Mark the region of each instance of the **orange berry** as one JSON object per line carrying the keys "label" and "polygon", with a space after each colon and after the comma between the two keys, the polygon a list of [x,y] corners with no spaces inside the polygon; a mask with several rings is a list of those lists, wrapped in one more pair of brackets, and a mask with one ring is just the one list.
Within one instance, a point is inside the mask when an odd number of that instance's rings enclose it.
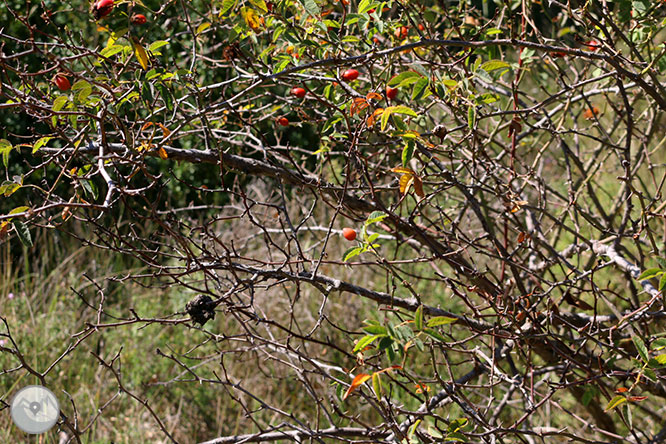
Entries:
{"label": "orange berry", "polygon": [[289,126],[290,123],[289,120],[285,117],[281,117],[277,119],[277,123],[282,126],[287,127],[285,126]]}
{"label": "orange berry", "polygon": [[347,228],[343,228],[342,233],[344,238],[349,241],[352,241],[356,239],[357,234],[355,230],[351,228],[345,227]]}
{"label": "orange berry", "polygon": [[389,100],[394,100],[396,97],[398,93],[398,89],[387,86],[386,89],[386,95]]}
{"label": "orange berry", "polygon": [[146,23],[147,21],[145,15],[141,14],[133,14],[130,19],[131,23],[137,25],[142,25]]}

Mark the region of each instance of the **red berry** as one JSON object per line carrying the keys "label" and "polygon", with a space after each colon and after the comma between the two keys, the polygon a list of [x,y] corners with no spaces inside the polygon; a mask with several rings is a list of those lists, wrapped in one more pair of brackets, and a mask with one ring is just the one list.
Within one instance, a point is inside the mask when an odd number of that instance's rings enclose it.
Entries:
{"label": "red berry", "polygon": [[353,241],[356,238],[357,234],[355,230],[351,228],[345,227],[347,228],[343,228],[342,233],[344,238],[349,241]]}
{"label": "red berry", "polygon": [[141,14],[133,14],[130,19],[131,23],[137,25],[142,25],[146,23],[147,21],[145,15]]}
{"label": "red berry", "polygon": [[396,88],[388,87],[387,85],[386,90],[386,95],[389,100],[391,100],[395,99],[398,93],[398,89]]}
{"label": "red berry", "polygon": [[418,28],[420,31],[424,31],[425,29],[424,25],[420,23],[418,24]]}
{"label": "red berry", "polygon": [[93,10],[92,12],[95,20],[99,20],[104,17],[108,15],[114,7],[114,0],[98,0],[93,6]]}
{"label": "red berry", "polygon": [[342,78],[346,81],[352,81],[358,78],[359,74],[359,72],[355,69],[348,69],[342,74]]}
{"label": "red berry", "polygon": [[289,126],[290,122],[289,121],[286,117],[280,117],[277,121],[278,124],[285,127],[288,126]]}
{"label": "red berry", "polygon": [[295,87],[291,89],[291,94],[297,97],[297,98],[301,98],[305,97],[306,93],[306,90],[300,87]]}
{"label": "red berry", "polygon": [[68,78],[63,74],[57,74],[53,79],[53,81],[57,87],[60,91],[66,91],[70,89],[71,88],[71,84]]}

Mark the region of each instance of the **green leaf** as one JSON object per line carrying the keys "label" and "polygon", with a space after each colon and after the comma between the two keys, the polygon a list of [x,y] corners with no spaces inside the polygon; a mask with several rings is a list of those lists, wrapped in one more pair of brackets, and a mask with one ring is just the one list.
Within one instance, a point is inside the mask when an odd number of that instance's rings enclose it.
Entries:
{"label": "green leaf", "polygon": [[[388,86],[397,86],[395,85],[405,86],[415,82],[423,76],[417,72],[411,71],[406,71],[396,76],[389,80]],[[405,82],[405,84],[402,83]]]}
{"label": "green leaf", "polygon": [[438,341],[443,342],[447,342],[446,338],[442,335],[434,330],[430,329],[424,329],[423,331],[429,336]]}
{"label": "green leaf", "polygon": [[632,339],[643,362],[648,363],[649,358],[648,357],[648,351],[642,339],[638,336],[634,335]]}
{"label": "green leaf", "polygon": [[21,184],[13,182],[5,181],[0,186],[0,194],[2,194],[6,197],[8,197],[21,188]]}
{"label": "green leaf", "polygon": [[499,60],[491,60],[482,64],[480,67],[487,72],[490,72],[499,69],[505,68],[509,68],[510,64],[506,62]]}
{"label": "green leaf", "polygon": [[651,362],[655,360],[659,367],[660,366],[666,365],[666,354],[661,354],[656,356],[652,359],[650,359]]}
{"label": "green leaf", "polygon": [[195,32],[196,35],[200,35],[200,34],[211,26],[211,23],[209,22],[204,22],[198,26]]}
{"label": "green leaf", "polygon": [[377,335],[387,335],[388,333],[386,327],[379,325],[369,325],[367,326],[362,328],[362,330],[370,334]]}
{"label": "green leaf", "polygon": [[110,45],[101,50],[99,54],[103,57],[108,58],[109,58],[118,53],[124,50],[125,46],[121,45]]}
{"label": "green leaf", "polygon": [[582,396],[581,401],[584,406],[588,406],[595,396],[596,396],[597,392],[596,388],[593,386],[591,386],[587,388],[586,389]]}
{"label": "green leaf", "polygon": [[54,100],[53,105],[52,107],[53,111],[57,112],[63,109],[63,107],[67,104],[68,100],[68,96],[61,95]]}
{"label": "green leaf", "polygon": [[321,12],[320,8],[315,0],[303,0],[302,3],[306,11],[310,16],[315,17],[319,16]]}
{"label": "green leaf", "polygon": [[375,3],[370,0],[362,0],[359,4],[358,9],[358,13],[361,14],[365,13],[369,10],[377,7],[377,3]]}
{"label": "green leaf", "polygon": [[149,45],[148,50],[152,53],[156,55],[160,55],[159,54],[155,52],[160,48],[169,44],[169,42],[167,41],[162,40],[158,40]]}
{"label": "green leaf", "polygon": [[377,339],[383,336],[379,335],[372,335],[370,336],[364,336],[356,345],[353,350],[354,353],[360,350],[362,350],[367,346],[369,345]]}
{"label": "green leaf", "polygon": [[473,130],[475,125],[476,115],[476,111],[474,106],[470,106],[468,109],[468,124],[469,128]]}
{"label": "green leaf", "polygon": [[613,409],[617,407],[623,403],[627,402],[627,398],[621,395],[617,395],[609,401],[604,411],[608,411]]}
{"label": "green leaf", "polygon": [[268,13],[268,9],[266,4],[264,0],[249,0],[252,5],[262,13],[264,14]]}
{"label": "green leaf", "polygon": [[378,400],[380,400],[382,395],[382,389],[380,376],[381,376],[379,373],[375,372],[372,376],[372,382],[373,390]]}
{"label": "green leaf", "polygon": [[666,289],[666,273],[663,273],[660,279],[659,285],[658,287],[659,291],[662,291],[665,287]]}
{"label": "green leaf", "polygon": [[13,148],[12,144],[7,140],[5,139],[0,139],[0,153],[2,154],[3,162],[4,165],[7,169],[9,162],[9,155],[11,151]]}
{"label": "green leaf", "polygon": [[656,373],[651,369],[647,368],[643,370],[643,375],[654,382],[658,381],[657,380]]}
{"label": "green leaf", "polygon": [[20,207],[15,208],[8,213],[8,215],[10,215],[22,213],[30,209],[29,208],[28,206],[22,206]]}
{"label": "green leaf", "polygon": [[645,280],[647,280],[658,276],[664,273],[661,269],[657,268],[649,268],[641,273],[636,279],[640,281]]}
{"label": "green leaf", "polygon": [[415,329],[420,332],[423,328],[423,305],[419,305],[415,313],[414,321],[415,323]]}
{"label": "green leaf", "polygon": [[366,226],[379,222],[389,216],[385,213],[381,211],[373,211],[368,217],[364,224]]}
{"label": "green leaf", "polygon": [[24,246],[28,247],[32,247],[33,245],[29,229],[25,224],[18,220],[12,222],[15,230],[20,240]]}
{"label": "green leaf", "polygon": [[53,139],[53,137],[49,136],[45,136],[47,137],[41,137],[41,138],[37,140],[33,146],[32,151],[33,154],[40,150],[43,146]]}
{"label": "green leaf", "polygon": [[226,14],[231,8],[235,6],[236,2],[236,0],[223,0],[222,5],[222,6],[218,15],[218,16],[222,16]]}
{"label": "green leaf", "polygon": [[428,78],[422,77],[415,83],[412,92],[412,97],[411,95],[412,100],[418,100],[423,97],[429,84]]}
{"label": "green leaf", "polygon": [[431,318],[427,321],[427,326],[429,327],[433,327],[450,324],[457,322],[459,320],[456,318],[449,317],[443,316],[439,316]]}
{"label": "green leaf", "polygon": [[658,339],[657,339],[651,343],[651,349],[655,351],[658,351],[663,349],[666,348],[666,338],[660,338]]}
{"label": "green leaf", "polygon": [[402,154],[402,165],[406,167],[411,159],[412,159],[415,146],[415,145],[413,141],[408,141],[410,142],[406,143],[403,149]]}
{"label": "green leaf", "polygon": [[469,420],[466,418],[458,418],[450,422],[447,428],[447,432],[456,432],[463,428],[468,424]]}
{"label": "green leaf", "polygon": [[347,261],[352,258],[358,255],[362,252],[362,247],[353,247],[349,249],[343,254],[343,261]]}

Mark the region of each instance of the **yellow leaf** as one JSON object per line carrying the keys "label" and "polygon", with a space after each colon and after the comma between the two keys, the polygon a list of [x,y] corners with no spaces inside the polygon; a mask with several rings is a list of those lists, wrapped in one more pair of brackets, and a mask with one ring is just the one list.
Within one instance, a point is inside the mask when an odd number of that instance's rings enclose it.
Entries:
{"label": "yellow leaf", "polygon": [[400,179],[399,186],[401,194],[406,194],[407,191],[409,187],[414,181],[415,176],[411,174],[405,174],[400,177]]}
{"label": "yellow leaf", "polygon": [[350,386],[345,393],[343,397],[343,401],[344,400],[355,390],[366,381],[371,378],[371,375],[360,373],[353,380]]}
{"label": "yellow leaf", "polygon": [[261,20],[260,18],[253,9],[245,7],[241,8],[241,13],[247,25],[255,32],[261,29]]}
{"label": "yellow leaf", "polygon": [[168,157],[168,155],[166,151],[163,147],[160,147],[158,151],[159,156],[163,159],[167,159]]}
{"label": "yellow leaf", "polygon": [[163,132],[163,137],[166,138],[171,134],[171,131],[166,127],[163,124],[159,123],[158,124]]}
{"label": "yellow leaf", "polygon": [[147,53],[140,43],[136,39],[132,39],[132,43],[135,55],[140,64],[144,70],[148,70],[149,62]]}
{"label": "yellow leaf", "polygon": [[391,169],[392,172],[402,174],[407,174],[414,175],[414,171],[409,168],[400,166],[399,166]]}

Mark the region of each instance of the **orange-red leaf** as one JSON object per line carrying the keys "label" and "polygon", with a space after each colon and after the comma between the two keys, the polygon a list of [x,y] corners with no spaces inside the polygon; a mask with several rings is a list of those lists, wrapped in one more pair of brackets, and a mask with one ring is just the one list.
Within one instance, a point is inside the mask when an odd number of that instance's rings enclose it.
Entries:
{"label": "orange-red leaf", "polygon": [[343,401],[344,400],[355,390],[365,382],[371,378],[371,375],[363,373],[359,373],[361,374],[356,375],[353,380],[350,386],[345,393],[343,397]]}
{"label": "orange-red leaf", "polygon": [[382,100],[383,98],[381,95],[375,92],[371,92],[367,94],[366,99],[369,100],[374,99],[378,100]]}
{"label": "orange-red leaf", "polygon": [[583,116],[586,120],[590,120],[594,119],[594,117],[600,114],[600,110],[598,107],[594,106],[591,108],[589,108],[584,111]]}
{"label": "orange-red leaf", "polygon": [[163,147],[160,147],[158,151],[159,156],[163,159],[167,159],[168,157],[168,155],[166,151]]}
{"label": "orange-red leaf", "polygon": [[423,185],[422,181],[418,176],[414,176],[414,190],[417,195],[421,198],[424,198],[425,196],[423,189]]}

